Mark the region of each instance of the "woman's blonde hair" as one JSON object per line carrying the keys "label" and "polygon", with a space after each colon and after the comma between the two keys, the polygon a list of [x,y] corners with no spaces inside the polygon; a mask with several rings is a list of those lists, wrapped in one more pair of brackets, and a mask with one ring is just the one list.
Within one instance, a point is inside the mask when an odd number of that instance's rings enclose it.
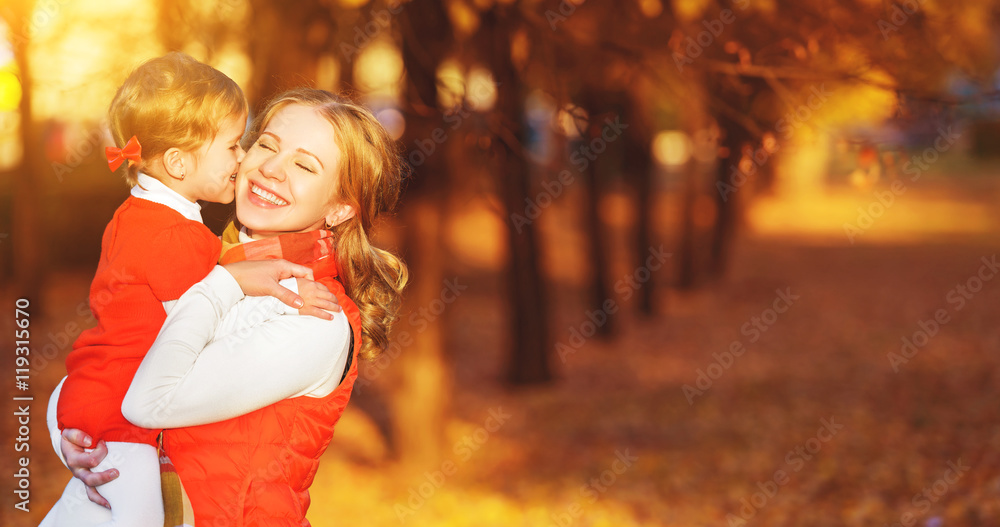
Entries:
{"label": "woman's blonde hair", "polygon": [[378,216],[394,209],[399,196],[404,165],[395,142],[373,114],[366,108],[323,90],[297,88],[283,93],[272,99],[256,119],[245,139],[247,146],[256,140],[279,110],[294,103],[310,107],[331,123],[335,131],[335,140],[341,152],[336,193],[338,199],[354,208],[355,216],[331,228],[336,238],[336,250],[347,293],[360,309],[363,339],[359,355],[370,360],[377,358],[387,347],[389,331],[399,312],[402,291],[408,280],[408,268],[396,255],[372,245],[367,235]]}
{"label": "woman's blonde hair", "polygon": [[109,109],[109,128],[117,147],[122,148],[131,137],[135,135],[141,146],[142,163],[127,165],[125,177],[130,186],[135,186],[138,173],[146,163],[174,147],[188,151],[198,148],[202,143],[215,137],[227,117],[247,114],[247,102],[241,89],[233,80],[218,70],[183,53],[172,52],[144,63],[130,74],[116,92]]}

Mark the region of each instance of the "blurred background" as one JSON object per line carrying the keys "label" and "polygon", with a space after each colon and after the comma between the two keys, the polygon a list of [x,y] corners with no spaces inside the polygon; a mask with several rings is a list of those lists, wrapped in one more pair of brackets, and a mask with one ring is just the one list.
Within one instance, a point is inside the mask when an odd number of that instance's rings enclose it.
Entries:
{"label": "blurred background", "polygon": [[[175,0],[1,0],[0,25],[0,264],[4,296],[3,391],[15,395],[12,315],[15,298],[30,298],[32,331],[30,512],[17,510],[14,401],[3,400],[0,513],[2,525],[37,525],[69,480],[46,441],[45,404],[77,334],[94,323],[86,303],[103,229],[129,189],[108,170],[101,151],[110,144],[105,113],[114,91],[135,65],[173,49],[222,69],[243,87],[254,109],[282,89],[303,85],[347,92],[371,108],[395,138],[412,170],[399,211],[378,230],[378,244],[403,253],[413,275],[391,349],[361,371],[354,397],[312,487],[312,525],[504,526],[919,525],[928,527],[1000,524],[1000,324],[1000,279],[996,283],[1000,192],[1000,3],[992,0],[409,0]],[[206,206],[206,223],[218,233],[231,210]]]}

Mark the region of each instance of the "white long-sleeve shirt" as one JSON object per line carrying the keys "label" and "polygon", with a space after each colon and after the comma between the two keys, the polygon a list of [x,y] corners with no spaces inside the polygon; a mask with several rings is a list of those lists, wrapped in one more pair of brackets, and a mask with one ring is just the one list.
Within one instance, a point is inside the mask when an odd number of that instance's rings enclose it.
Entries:
{"label": "white long-sleeve shirt", "polygon": [[[196,425],[220,421],[242,415],[289,397],[300,396],[323,397],[332,392],[339,383],[350,351],[350,328],[344,315],[338,312],[332,321],[303,316],[273,297],[244,297],[239,285],[222,267],[216,267],[208,276],[175,301],[164,302],[167,318],[156,340],[140,366],[123,403],[122,414],[137,426],[156,429]],[[131,190],[134,196],[167,205],[190,220],[201,221],[200,207],[148,175],[139,174],[138,185]],[[296,282],[294,278],[281,281],[282,286],[297,292]],[[241,241],[251,241],[245,232],[241,232]]]}
{"label": "white long-sleeve shirt", "polygon": [[[136,425],[151,428],[162,428],[197,425],[233,418],[293,396],[323,397],[331,393],[339,383],[350,351],[350,327],[343,313],[336,313],[332,321],[298,315],[296,311],[273,297],[245,297],[235,280],[222,267],[216,267],[207,277],[177,300],[162,303],[168,315],[157,339],[140,367],[123,404],[123,414]],[[138,186],[132,188],[132,196],[166,205],[191,220],[202,222],[200,207],[148,175],[139,173]],[[55,418],[55,410],[60,390],[58,386],[50,399],[48,424],[56,453],[65,464],[59,444],[60,434]],[[297,292],[296,282],[294,278],[281,281],[282,286]],[[242,242],[250,238],[241,232]]]}
{"label": "white long-sleeve shirt", "polygon": [[123,415],[135,425],[147,428],[172,428],[205,424],[236,417],[291,397],[303,396],[322,397],[330,394],[339,385],[350,350],[350,327],[343,313],[335,313],[332,321],[288,313],[283,304],[270,297],[245,297],[234,278],[222,267],[216,267],[206,278],[191,288],[173,305],[157,338],[138,369],[122,406]]}

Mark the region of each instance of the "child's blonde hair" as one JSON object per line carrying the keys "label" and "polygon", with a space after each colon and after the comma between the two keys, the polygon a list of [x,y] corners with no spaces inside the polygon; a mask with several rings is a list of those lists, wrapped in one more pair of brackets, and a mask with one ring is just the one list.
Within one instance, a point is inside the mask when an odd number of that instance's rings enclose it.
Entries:
{"label": "child's blonde hair", "polygon": [[141,146],[142,163],[126,164],[125,179],[130,186],[136,185],[138,172],[149,162],[174,147],[184,150],[194,150],[207,140],[214,138],[226,117],[247,114],[247,102],[241,89],[233,80],[218,70],[183,53],[173,52],[150,60],[135,69],[118,89],[109,109],[109,128],[117,146],[122,149],[132,136],[136,137]]}
{"label": "child's blonde hair", "polygon": [[304,88],[286,91],[272,99],[257,117],[243,143],[253,143],[279,110],[289,105],[298,104],[310,107],[332,124],[335,130],[335,140],[342,154],[339,164],[337,198],[355,208],[355,216],[331,229],[336,238],[336,251],[347,294],[356,304],[360,310],[363,340],[359,355],[368,360],[377,358],[388,346],[389,332],[399,313],[402,291],[408,280],[408,268],[398,256],[370,244],[368,235],[379,215],[392,211],[399,196],[405,166],[400,158],[397,145],[373,114],[366,108],[326,91]]}

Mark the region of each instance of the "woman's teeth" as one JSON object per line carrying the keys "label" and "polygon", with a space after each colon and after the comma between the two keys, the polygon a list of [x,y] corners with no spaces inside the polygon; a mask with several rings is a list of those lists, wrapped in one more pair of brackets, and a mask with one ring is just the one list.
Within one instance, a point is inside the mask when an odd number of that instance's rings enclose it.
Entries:
{"label": "woman's teeth", "polygon": [[280,198],[275,195],[260,188],[255,185],[251,184],[250,191],[266,202],[276,205],[280,206],[287,205],[288,202]]}
{"label": "woman's teeth", "polygon": [[229,180],[231,181],[235,181],[237,176],[237,175],[238,174],[234,173],[230,176]]}

